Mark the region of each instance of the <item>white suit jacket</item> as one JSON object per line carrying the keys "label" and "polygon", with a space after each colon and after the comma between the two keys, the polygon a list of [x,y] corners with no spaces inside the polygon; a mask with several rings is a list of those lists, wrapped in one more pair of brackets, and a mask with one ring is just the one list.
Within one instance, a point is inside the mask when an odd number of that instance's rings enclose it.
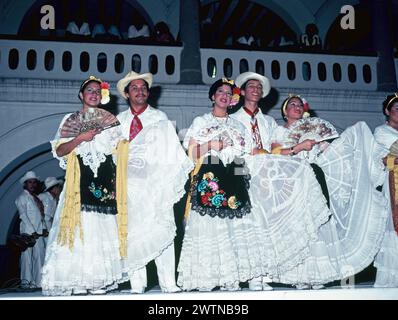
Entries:
{"label": "white suit jacket", "polygon": [[39,208],[38,208],[34,199],[29,193],[28,191],[24,190],[22,194],[16,199],[15,203],[18,209],[19,215],[21,220],[20,229],[20,234],[24,233],[31,234],[35,232],[42,234],[43,226],[41,214]]}

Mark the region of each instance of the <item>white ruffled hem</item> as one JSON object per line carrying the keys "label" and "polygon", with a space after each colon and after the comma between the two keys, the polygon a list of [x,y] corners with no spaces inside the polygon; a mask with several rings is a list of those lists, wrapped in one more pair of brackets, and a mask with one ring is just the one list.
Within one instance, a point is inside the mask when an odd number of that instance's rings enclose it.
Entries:
{"label": "white ruffled hem", "polygon": [[388,231],[385,235],[380,251],[376,257],[374,265],[377,269],[376,280],[374,286],[377,287],[398,287],[398,234],[394,231]]}
{"label": "white ruffled hem", "polygon": [[52,242],[48,245],[45,262],[42,272],[42,282],[41,284],[44,295],[69,295],[78,290],[111,290],[117,284],[128,280],[127,274],[123,267],[119,252],[119,245],[116,216],[83,211],[81,214],[81,219],[84,235],[84,239],[82,242],[76,230],[76,238],[74,246],[71,251],[68,246],[62,246],[57,243],[57,237],[59,228],[58,224],[55,231],[57,233],[51,236]]}
{"label": "white ruffled hem", "polygon": [[[187,224],[179,263],[177,270],[179,274],[177,283],[184,290],[191,290],[210,291],[217,286],[224,287],[236,287],[241,282],[259,276],[263,273],[261,266],[254,258],[260,259],[260,254],[254,254],[262,244],[255,240],[257,237],[253,236],[256,232],[255,228],[247,218],[246,216],[241,219],[234,219],[204,216],[192,210]],[[248,241],[256,241],[248,246]]]}

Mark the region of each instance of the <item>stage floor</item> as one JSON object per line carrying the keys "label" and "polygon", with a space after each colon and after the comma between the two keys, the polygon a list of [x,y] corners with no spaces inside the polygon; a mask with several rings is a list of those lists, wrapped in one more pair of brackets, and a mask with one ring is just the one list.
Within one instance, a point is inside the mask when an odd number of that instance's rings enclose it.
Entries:
{"label": "stage floor", "polygon": [[31,292],[14,291],[8,290],[8,292],[2,291],[0,295],[0,300],[197,300],[273,300],[367,300],[398,300],[398,288],[373,288],[373,283],[362,283],[351,287],[347,286],[333,286],[318,290],[310,289],[299,290],[295,288],[274,286],[274,290],[270,291],[251,291],[245,288],[240,291],[230,292],[221,291],[203,292],[196,292],[162,293],[157,285],[143,294],[133,294],[128,290],[117,290],[110,292],[105,295],[90,295],[59,297],[52,297],[42,296],[41,291],[38,290]]}

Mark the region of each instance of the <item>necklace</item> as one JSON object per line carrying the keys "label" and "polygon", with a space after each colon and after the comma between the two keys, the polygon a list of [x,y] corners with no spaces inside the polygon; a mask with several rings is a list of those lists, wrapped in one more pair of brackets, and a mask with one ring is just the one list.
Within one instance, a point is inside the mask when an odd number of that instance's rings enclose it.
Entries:
{"label": "necklace", "polygon": [[222,123],[226,123],[228,121],[229,117],[229,116],[226,112],[225,116],[216,116],[212,111],[211,113],[212,117],[219,123],[221,124]]}

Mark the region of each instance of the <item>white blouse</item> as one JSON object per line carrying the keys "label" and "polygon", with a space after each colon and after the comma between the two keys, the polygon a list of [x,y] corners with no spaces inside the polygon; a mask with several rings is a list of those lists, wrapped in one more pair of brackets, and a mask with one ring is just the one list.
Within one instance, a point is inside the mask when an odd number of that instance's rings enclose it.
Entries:
{"label": "white blouse", "polygon": [[195,118],[192,124],[188,130],[184,139],[183,144],[184,148],[188,149],[190,138],[194,139],[197,143],[202,144],[212,140],[223,140],[228,146],[219,151],[211,150],[207,152],[204,156],[213,155],[219,157],[224,164],[231,163],[235,157],[240,157],[251,152],[251,138],[244,126],[238,121],[229,116],[223,118],[215,117],[211,112]]}
{"label": "white blouse", "polygon": [[386,124],[377,127],[376,128],[374,132],[374,136],[377,142],[383,146],[384,146],[386,153],[390,150],[389,149],[394,142],[398,140],[398,131],[396,130],[392,127]]}
{"label": "white blouse", "polygon": [[[289,137],[290,133],[290,129],[283,126],[278,126],[273,132],[272,139],[271,137],[272,143],[276,143],[280,144],[283,149],[292,147],[298,143],[292,143],[292,139]],[[296,157],[303,159],[305,159],[311,163],[316,162],[316,160],[318,156],[322,151],[320,147],[319,143],[316,143],[310,151],[302,151],[297,154]]]}
{"label": "white blouse", "polygon": [[[89,167],[93,172],[95,177],[97,177],[97,172],[100,165],[106,160],[106,156],[112,154],[122,136],[120,125],[105,130],[98,134],[90,141],[84,141],[73,150],[77,153],[76,154],[81,156],[84,165]],[[55,158],[59,160],[60,167],[65,170],[67,165],[67,155],[63,157],[59,157],[56,152],[56,149],[62,144],[70,141],[74,138],[61,138],[60,135],[62,126],[71,113],[66,115],[61,122],[58,130],[53,140],[50,141],[52,148],[52,153]]]}

